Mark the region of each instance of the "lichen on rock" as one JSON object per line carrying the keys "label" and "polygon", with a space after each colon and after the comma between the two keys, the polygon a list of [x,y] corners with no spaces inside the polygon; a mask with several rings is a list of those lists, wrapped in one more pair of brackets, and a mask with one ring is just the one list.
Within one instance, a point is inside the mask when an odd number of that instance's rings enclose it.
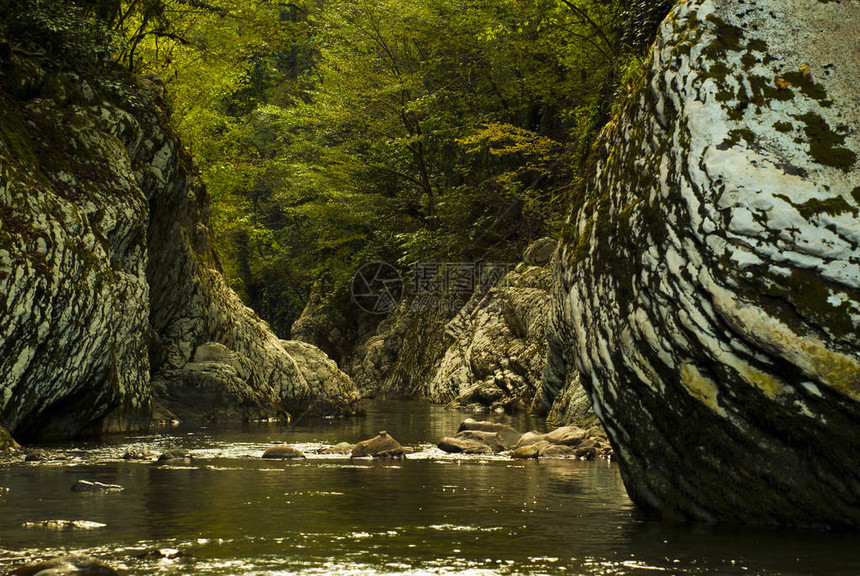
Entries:
{"label": "lichen on rock", "polygon": [[857,4],[766,0],[690,0],[680,3],[663,24],[641,84],[601,134],[589,160],[587,186],[575,203],[563,240],[549,327],[551,357],[547,379],[562,395],[578,373],[615,448],[630,496],[644,509],[666,518],[844,526],[860,525],[860,474],[844,465],[860,447],[853,431],[860,422],[860,222],[855,191],[860,178],[860,111],[856,89],[860,68],[856,56],[860,8]]}
{"label": "lichen on rock", "polygon": [[[327,372],[333,382],[311,381],[301,370],[306,362],[320,362],[319,351],[296,349],[288,353],[277,337],[227,286],[210,240],[208,225],[209,198],[188,154],[171,128],[149,79],[143,91],[133,77],[119,68],[81,66],[9,51],[0,55],[0,336],[0,423],[22,441],[26,441],[146,428],[154,399],[160,410],[202,417],[242,417],[283,416],[290,412],[355,413],[359,394],[348,378],[335,370]],[[195,360],[210,345],[226,350],[219,359]]]}

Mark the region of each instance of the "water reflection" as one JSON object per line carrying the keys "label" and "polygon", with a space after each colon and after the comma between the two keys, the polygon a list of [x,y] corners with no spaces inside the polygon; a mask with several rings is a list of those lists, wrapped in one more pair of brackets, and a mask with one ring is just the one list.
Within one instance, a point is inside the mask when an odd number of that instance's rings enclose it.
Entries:
{"label": "water reflection", "polygon": [[[728,574],[857,574],[860,568],[855,552],[860,542],[856,535],[713,527],[688,527],[642,521],[627,498],[616,467],[610,463],[555,460],[518,462],[496,457],[468,459],[444,456],[435,448],[404,462],[356,460],[336,456],[314,457],[301,461],[265,461],[258,457],[274,441],[288,441],[309,449],[342,441],[356,442],[384,428],[406,445],[425,446],[455,432],[465,414],[413,403],[377,403],[363,419],[306,421],[287,428],[273,423],[172,428],[161,433],[66,448],[74,459],[60,464],[7,464],[0,466],[0,484],[11,491],[0,498],[0,566],[11,565],[24,558],[41,558],[74,551],[95,554],[134,574],[439,574]],[[124,461],[121,453],[135,444],[157,452],[171,447],[191,450],[196,460],[176,467]],[[97,530],[24,528],[21,524],[53,519],[82,520],[106,524]],[[111,494],[73,494],[68,487],[81,478],[125,486],[125,491]],[[156,549],[178,549],[185,557],[159,558]],[[534,421],[505,418],[519,429],[537,428]]]}

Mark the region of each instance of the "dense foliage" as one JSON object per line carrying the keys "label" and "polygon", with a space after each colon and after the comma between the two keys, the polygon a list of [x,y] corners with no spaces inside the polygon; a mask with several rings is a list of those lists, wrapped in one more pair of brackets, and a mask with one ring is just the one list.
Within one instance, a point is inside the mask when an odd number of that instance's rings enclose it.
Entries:
{"label": "dense foliage", "polygon": [[[641,40],[621,2],[613,0],[309,0],[79,0],[63,3],[34,0],[30,19],[40,18],[62,29],[63,12],[96,24],[73,44],[94,46],[136,73],[157,73],[166,83],[173,118],[198,161],[212,195],[215,232],[232,285],[284,336],[305,302],[313,281],[326,293],[343,291],[356,266],[376,258],[407,265],[428,260],[514,260],[529,239],[558,232],[566,197],[577,184],[577,167],[619,84],[613,79],[639,63],[625,56],[625,42],[640,51]],[[645,2],[639,11],[665,13],[667,7]],[[85,27],[68,25],[68,35]]]}

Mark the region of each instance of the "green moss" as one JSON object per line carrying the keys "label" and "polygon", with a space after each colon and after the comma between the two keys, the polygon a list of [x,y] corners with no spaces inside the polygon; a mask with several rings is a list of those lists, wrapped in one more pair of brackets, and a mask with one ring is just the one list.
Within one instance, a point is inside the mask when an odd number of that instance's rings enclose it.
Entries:
{"label": "green moss", "polygon": [[823,86],[812,81],[811,77],[798,71],[786,73],[782,75],[783,79],[795,86],[805,95],[816,100],[825,100],[827,97],[827,93]]}
{"label": "green moss", "polygon": [[768,45],[764,40],[760,39],[753,39],[748,42],[748,48],[751,50],[766,53],[768,52]]}
{"label": "green moss", "polygon": [[762,106],[767,106],[770,100],[785,101],[791,101],[794,97],[794,92],[788,88],[779,88],[769,80],[763,76],[757,75],[749,75],[749,80],[752,92],[751,101],[757,105]]}
{"label": "green moss", "polygon": [[809,140],[809,155],[817,162],[826,166],[836,167],[846,172],[856,163],[857,155],[852,151],[840,145],[844,143],[845,137],[833,131],[827,123],[820,115],[810,112],[803,115],[794,116],[805,124],[804,130]]}
{"label": "green moss", "polygon": [[715,60],[717,60],[725,57],[728,51],[740,51],[742,48],[741,42],[743,38],[743,31],[739,27],[729,24],[715,15],[711,14],[706,17],[706,20],[715,26],[716,38],[704,49],[703,54]]}
{"label": "green moss", "polygon": [[774,129],[779,132],[784,133],[790,133],[793,129],[793,125],[789,122],[778,121],[774,125]]}
{"label": "green moss", "polygon": [[38,160],[25,136],[31,131],[24,124],[22,118],[13,111],[9,111],[9,103],[4,102],[0,103],[7,112],[0,116],[0,138],[14,160],[21,165],[36,167],[39,165]]}
{"label": "green moss", "polygon": [[740,109],[736,108],[731,108],[727,114],[729,119],[735,121],[739,121],[743,119],[744,115]]}
{"label": "green moss", "polygon": [[[844,286],[833,284],[819,276],[814,270],[795,269],[789,276],[774,276],[766,287],[760,285],[755,289],[772,298],[762,301],[764,307],[773,315],[777,317],[797,334],[805,334],[807,324],[823,326],[836,337],[856,338],[856,331],[850,316],[850,307],[847,301],[835,307],[829,300],[833,293],[845,293],[850,301],[860,302],[860,292]],[[777,303],[781,300],[784,304],[781,308]]]}
{"label": "green moss", "polygon": [[830,198],[825,200],[821,200],[814,198],[796,206],[803,217],[807,219],[819,214],[825,213],[832,216],[850,212],[856,217],[858,213],[858,208],[850,205],[841,195],[836,197]]}
{"label": "green moss", "polygon": [[591,237],[593,229],[593,221],[589,220],[586,224],[585,228],[578,238],[573,252],[573,257],[575,262],[579,262],[583,260],[587,257],[589,250]]}
{"label": "green moss", "polygon": [[720,150],[726,150],[734,146],[739,143],[742,138],[749,146],[756,141],[756,135],[752,130],[745,128],[741,129],[730,130],[728,138],[716,147]]}
{"label": "green moss", "polygon": [[726,102],[731,101],[735,99],[735,94],[730,90],[721,90],[717,92],[715,97],[718,102]]}
{"label": "green moss", "polygon": [[717,61],[709,67],[708,71],[703,73],[701,77],[714,79],[722,83],[724,80],[730,73],[728,66],[722,61]]}
{"label": "green moss", "polygon": [[856,186],[851,192],[851,195],[854,200],[859,204],[860,204],[860,186]]}
{"label": "green moss", "polygon": [[748,53],[744,55],[741,59],[742,64],[745,70],[749,70],[756,64],[760,62],[759,58],[748,52]]}

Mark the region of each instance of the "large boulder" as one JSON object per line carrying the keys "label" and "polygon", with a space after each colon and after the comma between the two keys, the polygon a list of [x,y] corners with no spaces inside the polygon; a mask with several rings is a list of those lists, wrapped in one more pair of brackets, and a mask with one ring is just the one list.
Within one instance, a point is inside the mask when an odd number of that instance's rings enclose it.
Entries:
{"label": "large boulder", "polygon": [[[63,46],[56,45],[47,57],[0,49],[0,306],[0,423],[21,442],[145,428],[154,403],[160,415],[250,418],[308,412],[350,414],[357,410],[358,393],[345,376],[329,369],[333,381],[310,380],[301,367],[307,354],[309,364],[320,363],[318,351],[285,350],[275,333],[229,289],[211,241],[208,193],[198,177],[191,158],[171,128],[151,79],[138,80],[117,67],[92,65],[80,60],[63,61]],[[5,10],[0,35],[14,45],[18,39],[6,37],[5,25],[21,16],[15,4]],[[221,346],[220,358],[200,359],[203,351]]]}
{"label": "large boulder", "polygon": [[860,106],[857,98],[860,3],[792,0],[690,0],[679,5],[662,26],[647,66],[625,103],[600,136],[588,164],[585,190],[578,194],[563,241],[549,330],[550,345],[559,353],[552,374],[556,382],[574,381],[569,372],[577,371],[615,448],[630,496],[643,510],[670,519],[849,526],[860,526],[860,469],[851,465],[860,449],[860,222]]}

